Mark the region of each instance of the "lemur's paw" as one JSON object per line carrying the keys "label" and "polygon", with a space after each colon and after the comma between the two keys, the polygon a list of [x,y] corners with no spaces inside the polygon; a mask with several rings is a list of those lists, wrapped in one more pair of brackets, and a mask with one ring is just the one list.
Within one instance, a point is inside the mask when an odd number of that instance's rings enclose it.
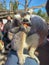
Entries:
{"label": "lemur's paw", "polygon": [[19,59],[19,63],[20,65],[24,65],[25,61],[25,56],[24,55],[20,58]]}
{"label": "lemur's paw", "polygon": [[34,58],[35,60],[38,64],[39,65],[40,65],[40,61],[38,59]]}
{"label": "lemur's paw", "polygon": [[27,57],[31,57],[30,56],[25,54],[24,56],[26,60]]}

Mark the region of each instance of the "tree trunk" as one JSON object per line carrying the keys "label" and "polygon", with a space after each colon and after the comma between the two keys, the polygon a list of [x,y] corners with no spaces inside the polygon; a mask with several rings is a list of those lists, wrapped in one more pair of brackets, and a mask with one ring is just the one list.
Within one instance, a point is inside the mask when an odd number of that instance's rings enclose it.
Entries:
{"label": "tree trunk", "polygon": [[27,11],[28,7],[28,0],[25,0],[25,11]]}

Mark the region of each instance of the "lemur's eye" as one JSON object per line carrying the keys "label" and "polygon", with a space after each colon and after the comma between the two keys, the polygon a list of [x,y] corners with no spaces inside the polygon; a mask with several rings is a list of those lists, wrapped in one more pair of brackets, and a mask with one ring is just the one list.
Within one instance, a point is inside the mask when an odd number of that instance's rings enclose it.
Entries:
{"label": "lemur's eye", "polygon": [[24,19],[23,18],[23,22],[28,22],[30,20]]}

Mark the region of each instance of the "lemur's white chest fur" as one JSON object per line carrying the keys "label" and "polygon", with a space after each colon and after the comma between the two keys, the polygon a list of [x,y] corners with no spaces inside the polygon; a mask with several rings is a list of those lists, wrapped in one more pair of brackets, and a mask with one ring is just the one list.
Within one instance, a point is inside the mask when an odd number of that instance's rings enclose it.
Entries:
{"label": "lemur's white chest fur", "polygon": [[[36,46],[38,46],[39,42],[39,36],[36,32],[35,34],[33,34],[28,37],[27,38],[25,43],[24,41],[24,45],[23,45],[25,49],[26,47],[26,49],[33,45],[33,47]],[[37,42],[38,42],[38,43],[37,44]]]}

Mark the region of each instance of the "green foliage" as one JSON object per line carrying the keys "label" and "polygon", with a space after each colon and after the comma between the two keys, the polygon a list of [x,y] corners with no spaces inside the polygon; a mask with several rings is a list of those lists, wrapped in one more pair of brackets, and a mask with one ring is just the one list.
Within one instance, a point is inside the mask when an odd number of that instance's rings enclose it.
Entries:
{"label": "green foliage", "polygon": [[2,11],[3,7],[2,3],[0,3],[0,4],[0,8]]}
{"label": "green foliage", "polygon": [[35,13],[40,16],[46,20],[46,22],[49,22],[49,18],[46,12],[42,12],[41,8],[40,10],[37,11],[39,12]]}
{"label": "green foliage", "polygon": [[15,1],[13,4],[13,10],[15,13],[16,9],[18,9],[18,3]]}
{"label": "green foliage", "polygon": [[41,8],[37,13],[37,15],[40,15],[40,17],[42,13]]}
{"label": "green foliage", "polygon": [[0,10],[3,11],[1,10],[6,10],[6,1],[5,0],[2,2],[0,2]]}
{"label": "green foliage", "polygon": [[6,0],[4,0],[3,5],[4,9],[6,9]]}

